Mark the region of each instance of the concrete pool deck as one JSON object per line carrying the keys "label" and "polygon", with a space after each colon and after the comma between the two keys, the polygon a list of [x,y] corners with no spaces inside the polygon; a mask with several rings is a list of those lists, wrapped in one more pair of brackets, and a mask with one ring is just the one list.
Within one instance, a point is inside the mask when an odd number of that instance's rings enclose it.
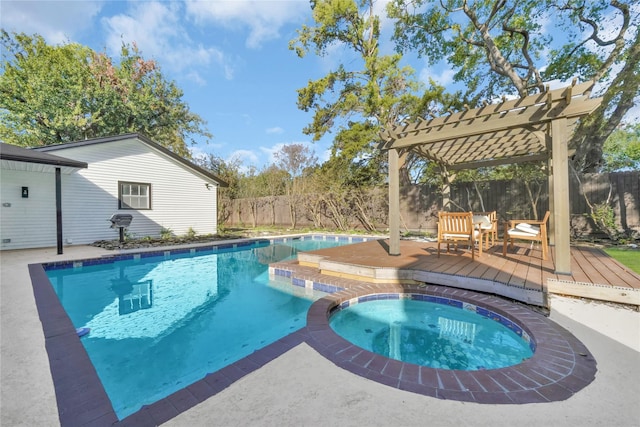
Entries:
{"label": "concrete pool deck", "polygon": [[[431,398],[389,387],[363,378],[341,369],[322,356],[306,343],[301,343],[262,367],[240,379],[221,392],[163,424],[172,426],[195,425],[318,425],[330,423],[345,425],[505,425],[601,425],[636,426],[640,424],[640,405],[636,404],[640,391],[640,313],[620,306],[552,296],[550,318],[573,334],[587,346],[598,362],[595,381],[567,400],[558,402],[520,405],[485,405]],[[47,426],[59,425],[58,411],[41,325],[36,308],[27,265],[31,263],[97,257],[110,253],[98,248],[82,246],[65,248],[65,255],[56,255],[55,248],[37,250],[3,251],[0,255],[1,377],[0,426],[30,425]]]}

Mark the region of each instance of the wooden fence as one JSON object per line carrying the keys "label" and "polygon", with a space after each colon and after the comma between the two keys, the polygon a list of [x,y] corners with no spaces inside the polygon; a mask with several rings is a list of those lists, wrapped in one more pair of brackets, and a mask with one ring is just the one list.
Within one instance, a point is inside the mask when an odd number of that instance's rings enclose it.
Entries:
{"label": "wooden fence", "polygon": [[[571,228],[573,237],[582,237],[601,234],[589,216],[591,211],[589,204],[608,202],[613,211],[617,225],[621,231],[640,233],[640,171],[585,175],[579,180],[571,176],[570,185]],[[451,203],[449,211],[497,211],[500,222],[514,218],[541,218],[549,208],[548,183],[515,181],[491,181],[467,183],[455,183],[451,189]],[[438,187],[423,185],[411,185],[401,189],[401,229],[405,231],[418,231],[432,233],[436,231],[437,212],[442,209],[442,196]],[[259,199],[256,221],[257,225],[291,226],[288,204],[285,195],[275,199],[273,214],[267,198]],[[232,201],[229,219],[225,222],[225,226],[252,226],[253,220],[247,199],[237,199]],[[297,228],[313,226],[311,217],[301,210],[298,216]],[[378,196],[370,198],[382,204],[374,208],[387,213],[386,198]],[[386,215],[376,223],[377,229],[386,229]],[[328,228],[333,228],[328,213],[324,225]],[[363,228],[355,219],[351,225],[353,229]],[[381,217],[372,212],[372,217]],[[386,188],[377,190],[386,192]]]}

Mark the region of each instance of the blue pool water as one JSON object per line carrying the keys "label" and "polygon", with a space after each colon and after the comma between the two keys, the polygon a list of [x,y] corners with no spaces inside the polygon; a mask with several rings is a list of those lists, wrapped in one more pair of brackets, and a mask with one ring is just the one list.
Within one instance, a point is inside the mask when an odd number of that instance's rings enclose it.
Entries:
{"label": "blue pool water", "polygon": [[495,369],[515,365],[531,357],[533,353],[527,340],[496,321],[468,310],[432,302],[407,299],[386,299],[369,301],[352,305],[333,314],[330,319],[330,325],[337,334],[362,348],[390,358],[433,368],[464,370]]}
{"label": "blue pool water", "polygon": [[75,327],[89,327],[92,331],[81,339],[111,401],[117,416],[121,419],[139,410],[142,405],[152,403],[234,362],[306,325],[306,313],[312,301],[323,296],[321,292],[305,289],[291,290],[268,280],[268,264],[292,257],[298,252],[345,244],[349,241],[302,240],[275,244],[261,243],[235,249],[222,249],[175,255],[152,257],[47,271],[50,281]]}

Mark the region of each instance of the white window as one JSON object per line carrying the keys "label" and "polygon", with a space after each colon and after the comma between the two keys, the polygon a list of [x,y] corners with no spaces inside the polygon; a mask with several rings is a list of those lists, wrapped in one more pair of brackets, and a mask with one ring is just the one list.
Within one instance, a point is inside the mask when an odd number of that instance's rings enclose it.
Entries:
{"label": "white window", "polygon": [[119,182],[119,209],[136,209],[140,210],[151,209],[151,185],[147,183]]}

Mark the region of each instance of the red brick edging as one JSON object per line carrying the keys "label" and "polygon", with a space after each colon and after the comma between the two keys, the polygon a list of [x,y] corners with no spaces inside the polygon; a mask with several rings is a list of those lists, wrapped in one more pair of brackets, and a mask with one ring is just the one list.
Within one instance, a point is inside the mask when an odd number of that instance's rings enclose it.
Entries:
{"label": "red brick edging", "polygon": [[[368,285],[334,293],[315,302],[309,310],[307,319],[308,343],[321,354],[338,366],[363,377],[400,389],[436,398],[480,403],[505,404],[539,403],[566,400],[592,382],[597,371],[595,358],[582,343],[569,332],[542,315],[523,306],[497,297],[459,289],[431,285],[421,286],[411,285],[399,290],[397,285]],[[488,370],[468,371],[437,369],[393,360],[358,347],[336,334],[329,325],[329,317],[332,309],[345,301],[366,295],[405,292],[443,297],[473,304],[495,312],[521,326],[535,342],[536,350],[532,357],[520,364],[505,368]]]}

